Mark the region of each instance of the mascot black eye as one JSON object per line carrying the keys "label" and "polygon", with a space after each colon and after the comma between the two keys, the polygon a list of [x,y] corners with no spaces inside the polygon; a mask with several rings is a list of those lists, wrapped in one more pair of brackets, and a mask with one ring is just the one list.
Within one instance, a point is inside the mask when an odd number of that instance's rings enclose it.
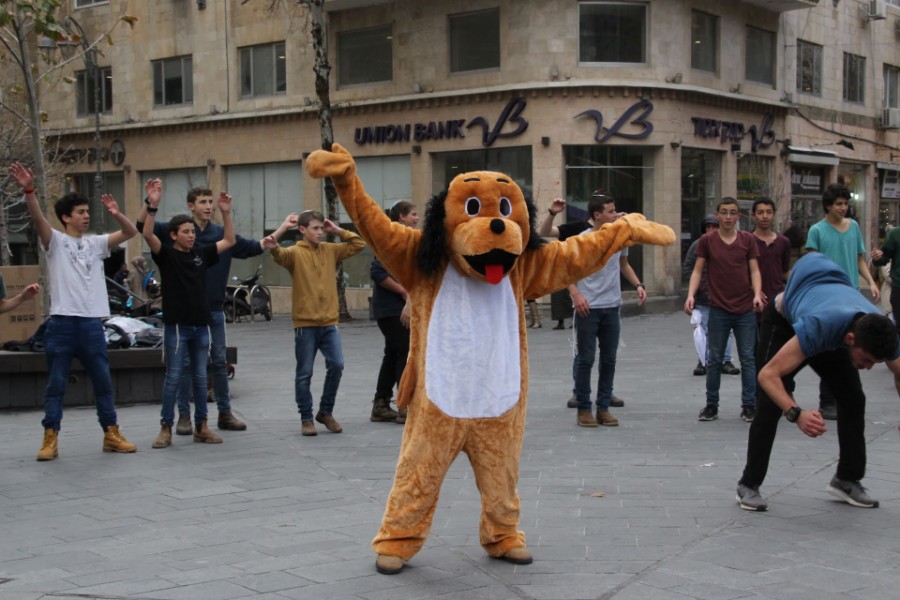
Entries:
{"label": "mascot black eye", "polygon": [[499,211],[502,216],[507,217],[511,214],[512,210],[511,204],[508,198],[502,196],[499,201]]}
{"label": "mascot black eye", "polygon": [[466,212],[469,216],[473,216],[477,215],[480,211],[481,207],[481,201],[476,197],[469,197],[466,202]]}

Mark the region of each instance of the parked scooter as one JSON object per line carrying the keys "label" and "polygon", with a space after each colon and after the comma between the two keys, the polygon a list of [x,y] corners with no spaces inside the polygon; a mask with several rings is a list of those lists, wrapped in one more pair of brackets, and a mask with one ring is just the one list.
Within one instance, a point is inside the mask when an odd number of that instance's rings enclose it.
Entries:
{"label": "parked scooter", "polygon": [[262,315],[266,321],[272,321],[272,312],[271,293],[265,285],[256,283],[262,274],[262,266],[260,263],[255,274],[240,281],[236,276],[231,277],[233,282],[227,286],[223,309],[227,323],[239,322],[241,318],[248,317],[253,321],[253,315]]}
{"label": "parked scooter", "polygon": [[141,297],[134,293],[127,287],[106,276],[110,313],[114,315],[121,315],[133,317],[157,317],[161,315],[161,292],[160,285],[154,277],[151,270],[143,279],[142,287],[147,296]]}

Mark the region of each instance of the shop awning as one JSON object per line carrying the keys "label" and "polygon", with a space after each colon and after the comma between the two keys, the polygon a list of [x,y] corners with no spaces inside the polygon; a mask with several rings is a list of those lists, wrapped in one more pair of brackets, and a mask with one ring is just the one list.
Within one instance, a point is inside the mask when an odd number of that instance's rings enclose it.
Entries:
{"label": "shop awning", "polygon": [[896,163],[884,162],[877,162],[876,164],[878,169],[882,169],[892,171],[900,171],[900,164]]}
{"label": "shop awning", "polygon": [[804,147],[796,146],[786,146],[787,156],[788,162],[801,164],[826,165],[835,166],[839,164],[839,159],[836,152],[819,148]]}

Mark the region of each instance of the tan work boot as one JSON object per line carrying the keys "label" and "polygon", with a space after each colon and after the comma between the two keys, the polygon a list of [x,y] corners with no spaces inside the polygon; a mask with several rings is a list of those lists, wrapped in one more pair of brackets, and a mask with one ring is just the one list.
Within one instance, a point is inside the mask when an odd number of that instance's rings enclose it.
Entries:
{"label": "tan work boot", "polygon": [[405,424],[407,417],[408,412],[406,408],[402,409],[398,409],[397,414],[396,423],[401,424]]}
{"label": "tan work boot", "polygon": [[530,318],[529,328],[541,328],[542,326],[540,313],[540,309],[538,306],[536,301],[532,300],[527,302],[528,308],[529,308]]}
{"label": "tan work boot", "polygon": [[152,444],[151,448],[158,449],[165,448],[171,446],[172,434],[172,426],[167,424],[162,424],[158,435]]}
{"label": "tan work boot", "polygon": [[315,417],[316,421],[323,424],[329,432],[336,433],[342,433],[342,427],[331,414],[325,414],[318,412]]}
{"label": "tan work boot", "polygon": [[36,459],[38,461],[46,461],[53,460],[58,457],[58,431],[51,429],[45,429],[42,445]]}
{"label": "tan work boot", "polygon": [[619,425],[618,419],[613,416],[610,412],[606,411],[598,411],[596,414],[596,420],[599,425],[610,427],[615,427]]}
{"label": "tan work boot", "polygon": [[108,425],[104,437],[102,449],[105,452],[134,453],[137,449],[136,445],[127,441],[121,433],[118,425]]}
{"label": "tan work boot", "polygon": [[177,435],[191,435],[193,431],[193,426],[191,420],[189,412],[188,414],[180,414],[177,421],[175,430]]}
{"label": "tan work boot", "polygon": [[378,554],[376,560],[376,571],[382,574],[389,575],[398,574],[402,569],[405,563],[403,559],[399,557],[383,554]]}
{"label": "tan work boot", "polygon": [[370,421],[377,422],[395,422],[399,414],[390,408],[390,400],[385,398],[374,398],[372,411],[370,417]]}
{"label": "tan work boot", "polygon": [[302,421],[301,426],[301,436],[317,436],[317,430],[313,421]]}
{"label": "tan work boot", "polygon": [[588,410],[578,410],[577,415],[577,424],[582,427],[597,427],[598,425],[597,421],[592,411]]}
{"label": "tan work boot", "polygon": [[193,435],[193,441],[197,443],[202,443],[219,444],[223,442],[222,438],[211,432],[208,428],[206,418],[200,424],[196,425]]}
{"label": "tan work boot", "polygon": [[231,411],[219,412],[217,426],[219,430],[243,431],[247,429],[246,424],[234,417]]}

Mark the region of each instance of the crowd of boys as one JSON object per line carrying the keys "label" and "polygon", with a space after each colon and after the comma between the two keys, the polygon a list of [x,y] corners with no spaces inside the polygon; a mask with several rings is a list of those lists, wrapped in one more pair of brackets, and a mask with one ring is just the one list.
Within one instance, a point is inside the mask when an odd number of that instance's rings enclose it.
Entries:
{"label": "crowd of boys", "polygon": [[[104,432],[103,451],[133,453],[137,449],[118,428],[102,320],[110,315],[102,261],[112,249],[141,232],[162,275],[165,376],[159,433],[151,447],[164,449],[172,444],[172,434],[193,434],[193,442],[218,444],[224,441],[207,427],[207,362],[211,361],[218,408],[218,429],[239,431],[247,428],[231,412],[225,359],[224,296],[231,258],[250,258],[267,250],[292,276],[292,315],[295,343],[295,397],[303,436],[317,436],[316,421],[335,434],[343,430],[333,413],[344,364],[339,331],[335,280],[337,264],[364,249],[363,239],[313,211],[288,215],[275,232],[256,242],[235,234],[231,216],[232,198],[223,191],[216,202],[223,225],[211,223],[214,207],[212,190],[195,187],[187,196],[188,213],[161,223],[155,220],[162,197],[162,181],[153,178],[145,184],[146,197],[136,225],[122,213],[112,195],[102,195],[101,203],[122,228],[111,234],[89,235],[89,201],[75,192],[64,195],[53,206],[64,231],[54,230],[39,207],[31,171],[13,162],[8,173],[20,185],[48,267],[51,301],[45,339],[49,380],[45,392],[44,439],[36,460],[56,459],[65,387],[72,358],[81,360],[93,384],[98,420]],[[706,403],[697,420],[709,422],[718,418],[720,380],[730,332],[735,333],[742,383],[741,418],[750,424],[746,467],[737,487],[737,503],[746,510],[767,510],[759,489],[766,473],[778,422],[782,415],[811,438],[826,433],[825,418],[836,418],[841,459],[827,491],[854,506],[878,507],[860,482],[865,472],[864,397],[858,371],[886,361],[900,392],[900,355],[896,325],[858,292],[859,275],[864,276],[877,300],[879,291],[869,273],[858,225],[846,216],[850,193],[843,185],[831,185],[823,196],[824,219],[810,230],[806,255],[790,269],[791,242],[774,230],[775,204],[767,198],[755,201],[750,211],[756,228],[752,234],[737,228],[741,210],[736,199],[725,197],[705,223],[711,225],[697,243],[684,309],[691,316],[700,305],[698,293],[708,286],[708,329],[706,354],[697,364],[706,368]],[[612,393],[620,328],[621,278],[633,285],[642,304],[647,295],[624,251],[611,259],[603,269],[568,288],[575,316],[574,399],[579,427],[618,426],[608,407],[624,405]],[[388,400],[402,370],[396,331],[386,337],[385,359],[376,394],[371,420],[397,420]],[[822,379],[821,410],[802,410],[793,399],[793,376],[808,363]],[[589,221],[574,224],[573,235],[597,229],[619,218],[612,195],[598,189],[588,202]],[[320,351],[325,359],[326,375],[318,410],[314,415],[310,385],[315,357]],[[876,265],[900,261],[899,233],[871,253]],[[41,291],[34,283],[9,300],[0,277],[0,313],[10,310]],[[552,218],[565,208],[565,201],[556,199],[540,233],[561,235]],[[592,401],[590,381],[597,347],[600,351],[598,388]],[[281,236],[296,227],[303,238],[288,248],[278,244]],[[390,275],[372,270],[377,283],[390,282]],[[398,302],[397,329],[403,328],[403,302]],[[192,424],[188,406],[191,397],[196,405]],[[327,233],[340,237],[339,244],[325,241]],[[403,300],[402,290],[387,288]]]}

